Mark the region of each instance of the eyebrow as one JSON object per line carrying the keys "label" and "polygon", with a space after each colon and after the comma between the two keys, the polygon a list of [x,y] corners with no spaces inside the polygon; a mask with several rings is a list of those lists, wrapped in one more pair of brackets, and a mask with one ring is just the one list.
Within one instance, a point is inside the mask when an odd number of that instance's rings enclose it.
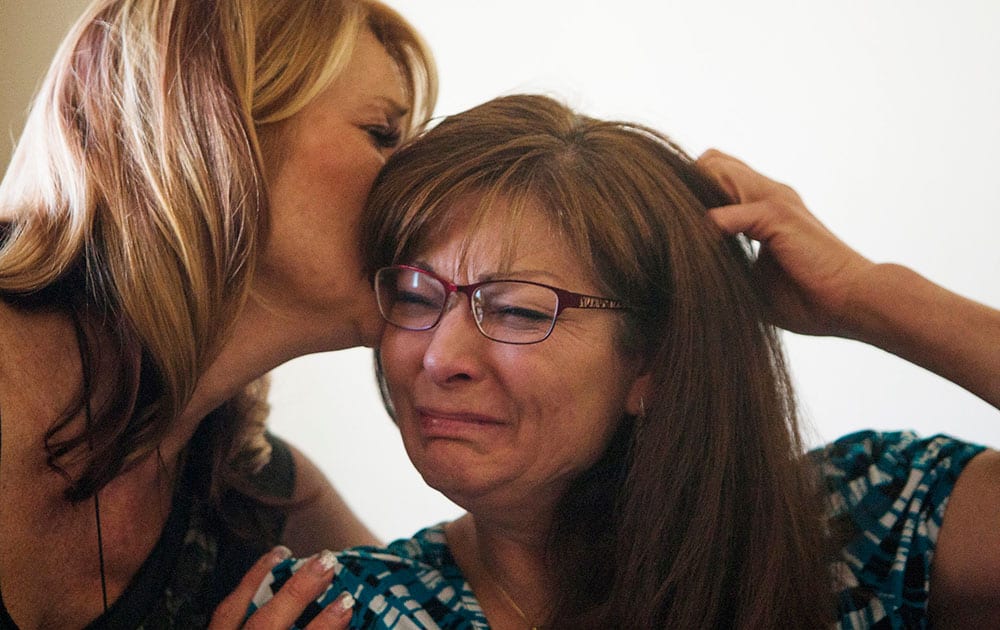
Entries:
{"label": "eyebrow", "polygon": [[389,97],[379,95],[374,97],[373,100],[390,109],[392,113],[399,117],[403,117],[410,113],[409,107],[403,105]]}
{"label": "eyebrow", "polygon": [[479,277],[479,281],[502,280],[515,280],[553,283],[560,286],[568,281],[568,279],[557,276],[547,270],[523,269],[505,273],[495,272],[483,275]]}
{"label": "eyebrow", "polygon": [[[543,282],[552,282],[557,284],[566,282],[566,278],[560,278],[545,270],[524,269],[506,273],[502,272],[492,272],[476,276],[474,282],[481,282],[501,280],[515,280]],[[424,269],[442,277],[447,277],[436,269],[424,259],[419,259],[409,264],[416,267]]]}

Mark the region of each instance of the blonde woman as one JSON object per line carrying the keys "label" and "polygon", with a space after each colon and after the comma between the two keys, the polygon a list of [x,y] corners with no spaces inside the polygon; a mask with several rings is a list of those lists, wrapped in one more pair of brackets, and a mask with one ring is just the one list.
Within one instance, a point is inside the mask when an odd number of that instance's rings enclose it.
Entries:
{"label": "blonde woman", "polygon": [[[429,116],[437,91],[433,62],[419,37],[401,17],[375,0],[231,0],[219,2],[96,0],[74,27],[49,70],[0,190],[0,625],[37,628],[206,626],[214,609],[258,556],[280,542],[304,554],[373,540],[311,463],[264,431],[266,372],[296,355],[373,343],[378,318],[373,297],[360,268],[356,224],[372,180],[394,148]],[[219,610],[215,623],[223,628],[241,622],[246,603],[238,597]],[[262,559],[258,572],[289,553],[280,546]],[[327,555],[315,558],[317,580],[328,570]]]}

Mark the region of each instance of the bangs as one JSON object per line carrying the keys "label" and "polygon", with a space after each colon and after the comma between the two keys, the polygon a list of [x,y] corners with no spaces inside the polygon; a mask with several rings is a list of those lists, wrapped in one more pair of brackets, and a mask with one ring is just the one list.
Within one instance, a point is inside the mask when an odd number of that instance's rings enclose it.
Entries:
{"label": "bangs", "polygon": [[412,206],[406,212],[402,221],[403,229],[394,236],[397,244],[394,255],[387,264],[408,264],[421,257],[431,248],[442,242],[457,229],[461,229],[462,237],[459,252],[459,262],[464,267],[467,259],[484,242],[497,245],[499,249],[498,273],[509,273],[512,269],[520,246],[521,226],[526,216],[540,216],[549,227],[551,241],[564,240],[580,257],[579,263],[586,269],[594,268],[588,238],[570,230],[560,218],[575,215],[563,207],[554,205],[550,195],[546,194],[530,181],[513,183],[515,178],[506,178],[489,184],[471,183],[443,191],[432,201]]}

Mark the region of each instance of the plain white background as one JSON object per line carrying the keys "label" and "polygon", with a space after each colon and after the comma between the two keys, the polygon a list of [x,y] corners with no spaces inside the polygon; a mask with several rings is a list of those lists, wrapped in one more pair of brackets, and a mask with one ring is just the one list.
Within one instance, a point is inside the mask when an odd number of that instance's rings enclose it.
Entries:
{"label": "plain white background", "polygon": [[[442,84],[438,114],[453,113],[505,92],[546,92],[594,115],[642,121],[668,133],[694,154],[715,146],[741,157],[759,170],[796,188],[811,209],[846,241],[874,260],[904,263],[937,282],[994,307],[1000,306],[1000,174],[1000,4],[989,0],[891,2],[887,0],[800,3],[789,0],[675,2],[570,0],[391,0],[425,35],[437,57]],[[272,428],[307,452],[333,480],[355,510],[385,540],[409,534],[421,526],[457,515],[460,510],[423,484],[406,459],[395,430],[382,410],[371,376],[370,352],[362,349],[301,358],[274,372]],[[853,342],[786,335],[788,351],[812,445],[859,428],[912,429],[924,434],[943,432],[1000,447],[1000,416],[994,408],[935,376],[880,351]],[[0,0],[0,50],[3,60],[0,99],[19,99],[0,123],[15,128],[28,96],[14,89],[12,76],[38,76],[20,47],[29,35],[62,31],[81,2]],[[50,56],[54,41],[42,45]]]}

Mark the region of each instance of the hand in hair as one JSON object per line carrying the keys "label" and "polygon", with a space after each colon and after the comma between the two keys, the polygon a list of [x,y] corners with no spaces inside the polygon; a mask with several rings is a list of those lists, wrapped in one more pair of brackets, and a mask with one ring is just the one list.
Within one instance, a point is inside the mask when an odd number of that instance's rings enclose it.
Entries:
{"label": "hand in hair", "polygon": [[896,264],[875,264],[844,244],[810,213],[794,190],[759,174],[739,160],[712,149],[698,159],[698,165],[724,188],[736,203],[710,210],[709,216],[727,234],[742,233],[761,244],[755,272],[762,287],[773,324],[803,334],[843,336],[872,344],[947,378],[995,406],[1000,407],[1000,311],[957,295]]}
{"label": "hand in hair", "polygon": [[[309,605],[322,594],[331,581],[333,570],[329,552],[324,552],[311,558],[302,570],[296,572],[272,598],[247,618],[247,611],[258,588],[275,565],[289,557],[290,553],[286,548],[278,547],[259,559],[247,573],[233,592],[215,609],[209,630],[234,630],[238,628],[261,630],[281,630],[291,627]],[[304,630],[346,630],[352,615],[353,598],[346,593],[327,606],[306,625]]]}
{"label": "hand in hair", "polygon": [[709,216],[727,234],[742,233],[761,244],[755,270],[768,303],[772,322],[791,331],[804,334],[850,336],[849,323],[844,320],[855,285],[863,279],[874,265],[835,236],[809,212],[795,191],[756,172],[739,160],[716,150],[709,150],[697,159],[698,166],[715,179],[737,204],[710,210]]}

